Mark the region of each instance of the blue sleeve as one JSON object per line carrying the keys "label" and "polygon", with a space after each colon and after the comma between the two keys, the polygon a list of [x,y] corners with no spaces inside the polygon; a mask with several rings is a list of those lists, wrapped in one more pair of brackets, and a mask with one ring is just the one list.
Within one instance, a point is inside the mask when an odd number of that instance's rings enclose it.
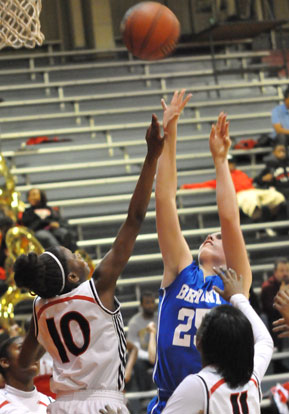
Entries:
{"label": "blue sleeve", "polygon": [[280,123],[279,112],[279,108],[278,106],[276,107],[272,110],[271,120],[272,118],[272,124],[278,124]]}

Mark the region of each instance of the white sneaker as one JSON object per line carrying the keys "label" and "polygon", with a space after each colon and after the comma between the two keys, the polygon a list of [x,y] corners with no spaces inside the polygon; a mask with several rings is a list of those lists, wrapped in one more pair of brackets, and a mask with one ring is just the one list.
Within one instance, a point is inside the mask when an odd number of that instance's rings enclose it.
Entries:
{"label": "white sneaker", "polygon": [[274,230],[270,228],[266,228],[265,230],[267,235],[270,237],[275,237],[277,234]]}

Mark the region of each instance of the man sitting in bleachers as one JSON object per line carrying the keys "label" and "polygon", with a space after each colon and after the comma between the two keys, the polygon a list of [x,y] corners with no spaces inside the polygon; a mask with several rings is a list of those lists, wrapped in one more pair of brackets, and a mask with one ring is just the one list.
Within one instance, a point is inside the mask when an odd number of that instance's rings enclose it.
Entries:
{"label": "man sitting in bleachers", "polygon": [[287,146],[289,142],[289,137],[288,139],[289,133],[289,87],[287,87],[285,91],[283,93],[284,98],[284,102],[283,103],[278,105],[274,108],[273,108],[271,117],[273,128],[273,139],[276,139],[277,135],[280,134],[285,134],[287,137]]}

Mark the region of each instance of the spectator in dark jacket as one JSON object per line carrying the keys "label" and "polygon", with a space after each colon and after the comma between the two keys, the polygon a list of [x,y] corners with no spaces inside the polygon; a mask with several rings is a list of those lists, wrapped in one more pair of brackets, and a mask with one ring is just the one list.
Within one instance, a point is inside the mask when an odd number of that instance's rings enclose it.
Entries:
{"label": "spectator in dark jacket", "polygon": [[287,199],[289,195],[289,160],[287,154],[286,147],[282,141],[283,140],[278,139],[274,145],[273,149],[272,154],[268,159],[265,167],[258,176],[255,180],[260,186],[268,188],[273,187],[278,191],[282,193]]}
{"label": "spectator in dark jacket", "polygon": [[57,210],[47,205],[47,198],[45,192],[36,188],[32,188],[28,193],[27,197],[30,207],[26,208],[22,217],[22,224],[30,229],[34,231],[36,237],[45,249],[54,246],[62,245],[73,251],[75,250],[75,244],[73,235],[66,222],[60,215]]}

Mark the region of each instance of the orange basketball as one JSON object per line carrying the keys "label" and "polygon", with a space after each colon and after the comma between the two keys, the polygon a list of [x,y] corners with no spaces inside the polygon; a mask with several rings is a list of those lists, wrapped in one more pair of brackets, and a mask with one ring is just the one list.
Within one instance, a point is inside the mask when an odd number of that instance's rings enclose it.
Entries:
{"label": "orange basketball", "polygon": [[121,28],[124,42],[128,50],[135,56],[144,60],[158,60],[163,58],[170,54],[175,49],[180,33],[180,24],[174,13],[168,8],[160,3],[147,1],[139,3],[128,10],[124,16],[121,23]]}

